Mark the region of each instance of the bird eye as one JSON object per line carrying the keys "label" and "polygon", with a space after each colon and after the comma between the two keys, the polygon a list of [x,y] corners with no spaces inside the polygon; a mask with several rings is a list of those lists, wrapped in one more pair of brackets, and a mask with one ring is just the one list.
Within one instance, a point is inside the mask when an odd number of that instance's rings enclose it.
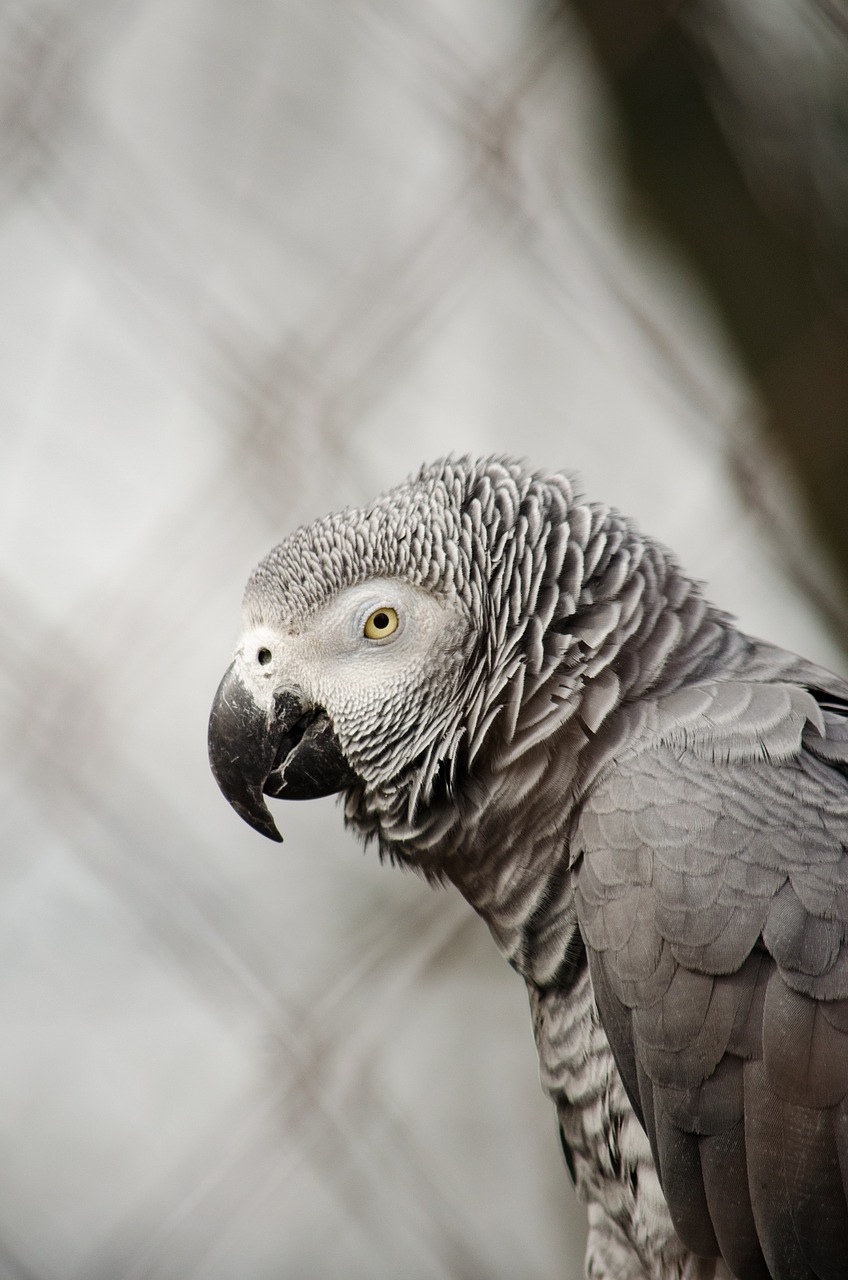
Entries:
{"label": "bird eye", "polygon": [[364,626],[364,635],[370,639],[382,639],[388,637],[397,630],[399,623],[398,615],[394,609],[387,606],[383,606],[371,613],[366,620]]}

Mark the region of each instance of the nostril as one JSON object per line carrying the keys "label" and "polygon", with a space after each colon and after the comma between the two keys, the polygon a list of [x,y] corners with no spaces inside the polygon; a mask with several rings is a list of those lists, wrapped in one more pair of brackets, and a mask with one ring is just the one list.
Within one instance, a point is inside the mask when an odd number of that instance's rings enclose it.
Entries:
{"label": "nostril", "polygon": [[272,661],[272,652],[266,647],[260,647],[257,652],[257,659],[260,665],[266,665]]}

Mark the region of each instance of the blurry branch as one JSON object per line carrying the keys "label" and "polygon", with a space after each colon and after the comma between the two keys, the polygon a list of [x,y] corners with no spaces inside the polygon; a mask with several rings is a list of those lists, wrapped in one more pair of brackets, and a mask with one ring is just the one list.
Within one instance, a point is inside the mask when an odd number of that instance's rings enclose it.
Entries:
{"label": "blurry branch", "polygon": [[[813,528],[834,553],[844,578],[848,573],[848,221],[848,17],[836,0],[779,0],[765,13],[751,0],[695,0],[679,5],[658,0],[572,0],[610,83],[624,138],[632,217],[652,219],[677,244],[705,286],[755,386],[765,430],[798,478]],[[788,520],[774,521],[775,505],[758,479],[764,465],[747,432],[730,442],[730,468],[748,503],[753,502],[785,554],[786,566],[824,613],[843,644],[848,636],[847,605],[823,585],[793,541]]]}

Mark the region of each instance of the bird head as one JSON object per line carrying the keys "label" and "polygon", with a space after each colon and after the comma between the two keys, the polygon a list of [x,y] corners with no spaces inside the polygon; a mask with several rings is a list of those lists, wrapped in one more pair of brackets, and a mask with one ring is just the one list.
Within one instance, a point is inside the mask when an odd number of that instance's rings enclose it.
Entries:
{"label": "bird head", "polygon": [[527,703],[557,671],[557,693],[537,698],[536,730],[570,714],[570,692],[580,684],[578,657],[596,657],[611,628],[590,589],[580,625],[563,625],[579,607],[587,554],[595,567],[615,549],[596,510],[575,504],[567,477],[542,475],[508,459],[443,459],[365,508],[351,509],[297,530],[269,553],[250,577],[244,599],[244,627],[233,659],[219,687],[210,716],[209,747],[212,770],[226,798],[250,825],[272,839],[280,839],[264,797],[300,799],[347,791],[347,816],[366,832],[401,840],[428,825],[435,840],[434,798],[449,794],[455,815],[470,791],[480,795],[480,769],[493,752],[514,750]]}

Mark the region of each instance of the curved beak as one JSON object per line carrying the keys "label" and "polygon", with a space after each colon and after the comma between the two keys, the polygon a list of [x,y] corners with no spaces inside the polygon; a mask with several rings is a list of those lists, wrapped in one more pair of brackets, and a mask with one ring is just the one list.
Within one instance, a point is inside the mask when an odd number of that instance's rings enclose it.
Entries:
{"label": "curved beak", "polygon": [[211,769],[224,796],[240,816],[257,831],[275,841],[282,840],[263,795],[294,799],[311,799],[335,793],[357,781],[344,755],[326,713],[320,708],[306,707],[296,690],[284,690],[274,695],[267,707],[258,703],[250,686],[245,683],[234,660],[226,672],[214,698],[208,727],[208,746]]}

